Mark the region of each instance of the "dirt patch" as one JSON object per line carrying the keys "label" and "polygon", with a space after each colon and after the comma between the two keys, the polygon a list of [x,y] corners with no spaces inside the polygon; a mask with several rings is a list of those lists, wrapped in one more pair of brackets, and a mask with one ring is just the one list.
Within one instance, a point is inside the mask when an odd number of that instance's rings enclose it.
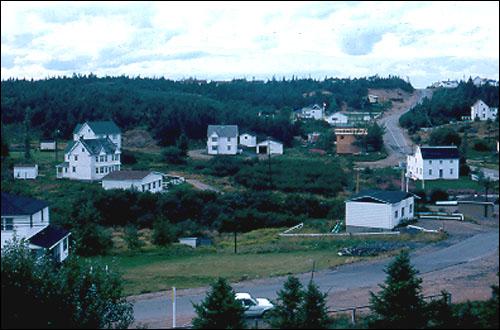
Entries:
{"label": "dirt patch", "polygon": [[141,148],[156,149],[160,149],[156,142],[148,131],[141,129],[135,129],[128,131],[123,134],[123,139],[122,144],[128,148]]}

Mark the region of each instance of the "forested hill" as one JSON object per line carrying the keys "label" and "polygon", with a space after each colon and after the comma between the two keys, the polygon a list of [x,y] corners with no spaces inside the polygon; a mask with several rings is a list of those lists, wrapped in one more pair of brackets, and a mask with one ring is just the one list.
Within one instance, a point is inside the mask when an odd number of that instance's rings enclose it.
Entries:
{"label": "forested hill", "polygon": [[485,85],[478,87],[474,85],[471,79],[466,82],[461,81],[457,88],[442,88],[435,91],[431,99],[425,99],[421,104],[416,106],[400,118],[400,125],[406,128],[413,132],[423,127],[435,126],[445,124],[453,120],[460,121],[462,116],[471,116],[471,106],[478,100],[482,100],[490,107],[499,107],[499,87]]}
{"label": "forested hill", "polygon": [[366,99],[368,88],[377,88],[413,90],[412,85],[397,77],[381,78],[377,76],[357,79],[347,79],[327,78],[323,80],[304,79],[253,81],[237,79],[230,81],[209,82],[193,79],[178,81],[163,79],[116,77],[98,78],[93,74],[86,76],[79,75],[35,81],[13,79],[1,82],[1,124],[22,123],[41,133],[42,138],[51,138],[56,130],[60,130],[65,138],[69,138],[76,124],[88,120],[113,120],[124,130],[140,126],[148,127],[162,145],[174,144],[181,132],[185,132],[189,138],[198,139],[205,138],[207,124],[238,124],[241,130],[248,130],[271,136],[289,144],[298,131],[298,126],[289,122],[291,110],[315,103],[326,103],[328,112],[339,111],[339,105],[345,104],[351,109],[365,109],[368,105]]}

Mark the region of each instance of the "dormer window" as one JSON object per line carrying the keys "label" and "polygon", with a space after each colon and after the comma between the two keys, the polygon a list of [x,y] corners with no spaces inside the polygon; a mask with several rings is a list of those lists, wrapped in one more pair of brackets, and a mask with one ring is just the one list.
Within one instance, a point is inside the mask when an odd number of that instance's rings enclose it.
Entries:
{"label": "dormer window", "polygon": [[83,154],[85,151],[85,149],[83,147],[82,150]]}

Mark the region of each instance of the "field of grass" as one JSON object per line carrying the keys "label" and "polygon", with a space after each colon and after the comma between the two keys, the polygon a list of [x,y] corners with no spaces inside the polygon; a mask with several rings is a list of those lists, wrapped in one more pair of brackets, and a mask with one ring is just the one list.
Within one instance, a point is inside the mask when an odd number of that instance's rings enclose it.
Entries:
{"label": "field of grass", "polygon": [[[258,229],[257,230],[237,236],[238,253],[234,255],[234,234],[220,234],[213,239],[214,245],[195,249],[177,243],[165,248],[157,248],[149,244],[141,252],[127,252],[123,244],[115,244],[119,249],[115,255],[94,258],[107,264],[123,273],[125,290],[124,294],[128,295],[165,290],[173,286],[180,288],[189,288],[209,285],[221,275],[231,281],[237,281],[300,273],[310,271],[314,261],[316,269],[324,269],[365,259],[369,257],[341,257],[337,255],[338,248],[376,242],[398,241],[405,242],[409,240],[424,241],[432,241],[442,238],[436,235],[418,235],[412,238],[406,235],[386,238],[360,238],[338,237],[310,238],[279,237],[278,234],[287,228]],[[397,251],[395,250],[384,254],[389,256]],[[149,235],[142,233],[143,238]],[[119,239],[117,234],[115,239]]]}
{"label": "field of grass", "polygon": [[[482,191],[484,190],[479,183],[470,179],[470,177],[461,177],[457,180],[431,180],[425,181],[425,190],[427,194],[434,189],[452,190],[456,190],[473,189],[478,191]],[[417,184],[417,188],[422,188],[420,180]]]}

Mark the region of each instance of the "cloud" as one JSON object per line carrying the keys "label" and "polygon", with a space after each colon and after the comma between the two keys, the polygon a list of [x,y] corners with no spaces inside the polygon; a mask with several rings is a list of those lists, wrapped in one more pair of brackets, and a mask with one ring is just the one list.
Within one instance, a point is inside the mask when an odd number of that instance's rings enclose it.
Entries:
{"label": "cloud", "polygon": [[72,71],[76,71],[88,68],[92,57],[86,56],[82,56],[69,60],[51,60],[44,64],[44,67],[49,70]]}
{"label": "cloud", "polygon": [[349,55],[366,55],[371,53],[375,44],[382,40],[383,35],[388,31],[384,29],[379,30],[359,29],[353,29],[353,30],[346,32],[344,37],[342,38],[341,43],[342,50]]}

